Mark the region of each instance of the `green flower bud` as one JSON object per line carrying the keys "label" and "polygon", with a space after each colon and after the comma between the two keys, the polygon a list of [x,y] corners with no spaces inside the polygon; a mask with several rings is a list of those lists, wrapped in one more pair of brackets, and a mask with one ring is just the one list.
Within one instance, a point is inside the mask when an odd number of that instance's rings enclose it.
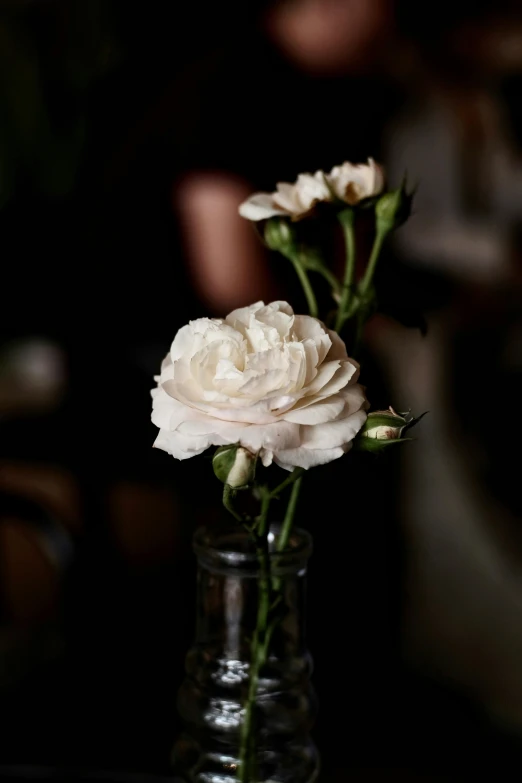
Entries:
{"label": "green flower bud", "polygon": [[411,438],[406,438],[402,435],[406,430],[414,426],[425,414],[413,419],[409,413],[404,414],[398,413],[391,407],[387,410],[381,410],[370,412],[364,425],[354,442],[355,449],[377,452],[389,446],[411,440]]}
{"label": "green flower bud", "polygon": [[379,198],[375,206],[376,223],[378,231],[388,232],[402,225],[409,217],[411,213],[414,191],[407,193],[406,188],[406,180],[404,180],[400,188],[394,191],[387,192]]}
{"label": "green flower bud", "polygon": [[253,482],[255,476],[256,456],[243,447],[236,445],[229,445],[218,448],[213,457],[213,467],[215,475],[220,481],[234,489],[244,488]]}
{"label": "green flower bud", "polygon": [[372,438],[380,440],[391,440],[400,438],[404,428],[408,423],[406,418],[402,415],[396,413],[391,407],[387,410],[383,411],[375,411],[369,413],[365,424],[361,431],[362,437]]}
{"label": "green flower bud", "polygon": [[291,252],[295,247],[295,238],[294,231],[287,219],[279,217],[273,217],[266,221],[264,232],[264,238],[267,245],[270,249],[282,252],[284,254]]}

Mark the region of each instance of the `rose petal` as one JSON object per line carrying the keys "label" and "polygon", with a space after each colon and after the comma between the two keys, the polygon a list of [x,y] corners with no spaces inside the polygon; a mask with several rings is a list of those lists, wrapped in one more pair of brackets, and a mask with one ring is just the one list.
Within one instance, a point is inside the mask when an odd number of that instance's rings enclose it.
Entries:
{"label": "rose petal", "polygon": [[[306,316],[295,316],[294,321],[294,330],[300,341],[312,341],[317,350],[318,358],[318,363],[322,363],[327,355],[332,345],[332,335],[336,334],[327,330],[321,322]],[[346,359],[346,349],[342,357]]]}
{"label": "rose petal", "polygon": [[341,390],[339,394],[345,401],[346,407],[346,411],[351,413],[360,409],[365,410],[369,409],[369,404],[365,394],[364,388],[359,384],[353,384]]}
{"label": "rose petal", "polygon": [[[185,326],[179,329],[172,343],[170,351],[171,360],[175,362],[183,357],[191,358],[197,351],[206,346],[207,342],[207,331],[212,328],[212,320],[207,318],[202,318],[191,322]],[[216,329],[218,328],[216,323]]]}
{"label": "rose petal", "polygon": [[274,216],[287,214],[286,211],[275,204],[272,194],[266,193],[255,193],[238,207],[240,216],[252,221],[258,221],[267,219]]}
{"label": "rose petal", "polygon": [[208,437],[211,445],[225,445],[215,443],[215,438],[224,439],[226,443],[233,443],[237,442],[241,433],[246,425],[222,421],[206,416],[200,415],[200,417],[186,420],[178,425],[177,429],[178,433],[188,438]]}
{"label": "rose petal", "polygon": [[365,411],[359,410],[343,418],[314,426],[304,427],[302,433],[302,444],[305,448],[318,449],[324,449],[341,446],[351,442],[363,425],[367,417]]}
{"label": "rose petal", "polygon": [[167,430],[175,430],[180,423],[193,415],[188,406],[171,397],[161,387],[153,391],[153,409],[151,419],[154,424],[160,428]]}
{"label": "rose petal", "polygon": [[296,467],[300,467],[306,469],[327,463],[343,456],[347,449],[340,448],[342,447],[327,449],[311,449],[300,447],[300,448],[285,450],[278,452],[274,452],[274,462],[284,469],[291,471]]}
{"label": "rose petal", "polygon": [[328,397],[335,394],[350,383],[354,381],[358,372],[357,368],[349,361],[340,362],[338,360],[330,362],[325,362],[319,369],[315,378],[308,386],[303,389],[303,398],[296,403],[295,408],[306,406],[313,403],[314,399]]}
{"label": "rose petal", "polygon": [[293,424],[289,422],[281,421],[268,425],[253,425],[244,428],[240,435],[239,440],[240,444],[254,453],[258,452],[263,448],[274,452],[279,449],[284,449],[293,448],[299,445],[300,441],[300,436],[299,425]]}
{"label": "rose petal", "polygon": [[264,467],[268,467],[272,464],[273,460],[273,452],[269,450],[263,449],[262,449],[260,453],[260,457],[263,465]]}
{"label": "rose petal", "polygon": [[326,356],[326,361],[339,360],[345,361],[349,359],[357,368],[359,366],[356,361],[348,357],[345,344],[341,337],[334,331],[327,329],[331,344],[331,346]]}
{"label": "rose petal", "polygon": [[340,396],[335,396],[324,400],[315,401],[307,407],[298,408],[285,413],[284,418],[288,421],[304,425],[316,425],[331,421],[337,417],[344,409],[346,404],[344,399]]}
{"label": "rose petal", "polygon": [[[201,454],[209,446],[205,445],[199,448],[193,448],[194,444],[184,441],[174,433],[168,432],[164,430],[160,430],[156,439],[153,445],[154,448],[162,449],[177,459],[182,460]],[[192,448],[187,448],[188,445]]]}
{"label": "rose petal", "polygon": [[253,400],[260,400],[275,392],[279,392],[286,387],[288,376],[288,370],[282,369],[274,369],[262,373],[258,373],[251,377],[240,387],[239,392],[243,395],[247,396]]}
{"label": "rose petal", "polygon": [[301,210],[296,198],[295,184],[280,182],[276,186],[277,190],[272,196],[273,202],[276,206],[282,209],[284,213],[297,215]]}
{"label": "rose petal", "polygon": [[[321,397],[326,397],[335,394],[350,383],[354,383],[358,377],[359,373],[358,367],[350,360],[341,363],[341,365],[336,371],[334,375],[323,385],[321,384],[316,390],[316,394]],[[310,388],[319,386],[319,380],[314,378],[314,382],[310,386]],[[328,366],[329,362],[322,366]]]}
{"label": "rose petal", "polygon": [[330,186],[338,198],[353,206],[362,200],[378,194],[382,191],[384,184],[384,174],[381,167],[377,165],[373,159],[369,158],[367,164],[354,164],[347,162],[333,168],[326,178]]}
{"label": "rose petal", "polygon": [[303,212],[311,210],[317,202],[332,201],[332,196],[322,176],[322,172],[316,172],[316,175],[306,174],[300,174],[298,177],[294,187],[295,198],[296,202],[300,205]]}

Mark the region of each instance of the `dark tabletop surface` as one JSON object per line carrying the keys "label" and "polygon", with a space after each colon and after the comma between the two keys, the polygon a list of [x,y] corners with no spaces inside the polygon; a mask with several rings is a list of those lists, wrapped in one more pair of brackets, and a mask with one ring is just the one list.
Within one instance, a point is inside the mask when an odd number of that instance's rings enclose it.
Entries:
{"label": "dark tabletop surface", "polygon": [[[68,781],[82,783],[94,783],[98,781],[106,783],[184,783],[181,779],[165,776],[97,770],[88,770],[34,766],[9,766],[0,768],[0,777],[2,781],[19,780]],[[451,774],[433,776],[406,769],[378,768],[369,768],[339,770],[329,781],[322,780],[323,783],[457,783],[468,779],[465,777],[456,777]]]}

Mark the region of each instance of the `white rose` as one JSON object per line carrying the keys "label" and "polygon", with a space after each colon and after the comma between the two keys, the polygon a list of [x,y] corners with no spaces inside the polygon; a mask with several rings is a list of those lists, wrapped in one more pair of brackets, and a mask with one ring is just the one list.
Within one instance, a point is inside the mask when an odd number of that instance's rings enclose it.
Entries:
{"label": "white rose", "polygon": [[318,202],[331,201],[332,195],[327,185],[322,171],[318,171],[314,174],[300,174],[294,184],[283,182],[277,184],[277,190],[273,193],[256,193],[240,205],[239,212],[242,217],[254,221],[264,220],[277,215],[290,217],[294,220],[299,220],[308,215]]}
{"label": "white rose", "polygon": [[266,467],[273,461],[289,471],[296,467],[308,468],[336,459],[350,449],[352,440],[365,422],[367,403],[363,389],[357,382],[359,368],[356,362],[348,357],[342,339],[313,317],[295,315],[287,302],[274,302],[268,305],[259,303],[233,311],[224,319],[202,318],[191,322],[179,330],[162,365],[157,388],[153,390],[152,420],[160,430],[154,445],[181,460],[199,454],[212,445],[218,446],[236,443],[259,456]]}
{"label": "white rose", "polygon": [[325,176],[329,186],[337,198],[352,206],[367,198],[377,195],[382,192],[384,185],[384,174],[382,168],[370,157],[367,164],[354,164],[347,162],[335,167]]}
{"label": "white rose", "polygon": [[295,220],[299,220],[309,215],[318,202],[331,202],[336,198],[352,206],[358,204],[361,200],[377,195],[382,192],[384,185],[384,170],[370,157],[366,164],[354,164],[347,162],[333,168],[328,175],[319,170],[312,174],[300,174],[294,184],[284,182],[278,183],[276,191],[272,193],[261,192],[254,194],[239,206],[239,215],[252,221],[260,221],[276,216],[285,216]]}

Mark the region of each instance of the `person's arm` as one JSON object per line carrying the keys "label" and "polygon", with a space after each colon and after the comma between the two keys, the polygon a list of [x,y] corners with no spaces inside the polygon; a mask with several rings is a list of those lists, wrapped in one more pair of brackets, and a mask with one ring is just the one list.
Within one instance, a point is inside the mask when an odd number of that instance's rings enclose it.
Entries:
{"label": "person's arm", "polygon": [[237,307],[246,305],[262,299],[268,301],[278,295],[270,272],[267,253],[255,233],[253,226],[238,215],[238,207],[251,193],[252,189],[244,182],[225,173],[191,173],[175,185],[173,192],[173,207],[179,217],[190,275],[197,294],[207,305],[212,312],[222,315]]}

